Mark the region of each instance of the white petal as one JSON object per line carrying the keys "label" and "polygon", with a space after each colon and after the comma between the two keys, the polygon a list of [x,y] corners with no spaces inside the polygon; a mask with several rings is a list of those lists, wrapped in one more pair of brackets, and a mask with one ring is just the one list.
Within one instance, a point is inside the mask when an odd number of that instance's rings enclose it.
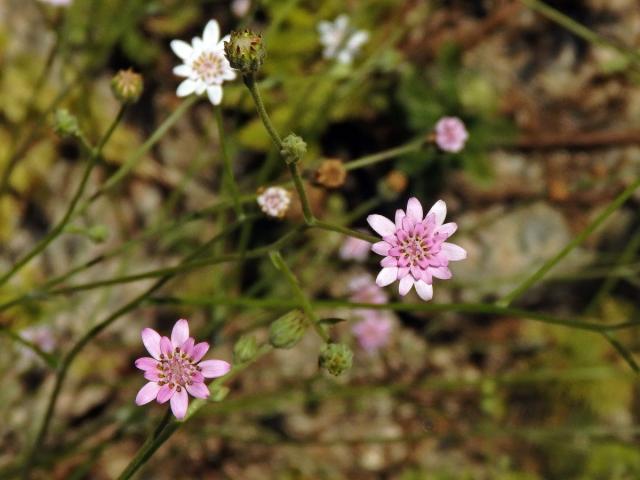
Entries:
{"label": "white petal", "polygon": [[161,387],[155,382],[149,382],[142,387],[137,394],[135,401],[136,405],[143,405],[148,403],[155,399]]}
{"label": "white petal", "polygon": [[379,234],[384,237],[395,233],[396,228],[393,222],[388,219],[387,218],[377,214],[372,214],[367,217],[367,221],[371,227],[373,229]]}
{"label": "white petal", "polygon": [[207,88],[207,94],[210,101],[213,105],[218,105],[221,103],[223,91],[222,92],[222,87],[219,85],[215,85]]}
{"label": "white petal", "polygon": [[415,287],[418,294],[421,299],[428,301],[432,299],[433,295],[433,288],[431,284],[428,284],[422,280],[418,280],[420,281],[415,282]]}
{"label": "white petal", "polygon": [[183,64],[175,67],[174,66],[173,72],[175,75],[183,77],[187,77],[191,76],[192,72],[192,68],[185,64]]}
{"label": "white petal", "polygon": [[207,86],[204,82],[200,81],[199,80],[196,84],[195,92],[197,95],[201,95],[206,91],[207,87]]}
{"label": "white petal", "polygon": [[179,57],[184,60],[188,60],[191,56],[193,52],[193,47],[187,43],[181,40],[172,40],[170,45],[175,54]]}
{"label": "white petal", "polygon": [[397,279],[398,275],[398,267],[389,267],[387,268],[383,268],[378,275],[376,279],[376,284],[381,287],[387,286],[392,283]]}
{"label": "white petal", "polygon": [[396,229],[401,229],[402,227],[402,222],[405,216],[406,216],[405,212],[401,209],[397,209],[395,215],[395,221]]}
{"label": "white petal", "polygon": [[207,24],[204,30],[203,36],[204,44],[213,46],[218,43],[219,38],[220,34],[219,27],[217,21],[212,19]]}
{"label": "white petal", "polygon": [[454,222],[448,222],[450,223],[443,224],[441,227],[437,228],[436,233],[446,236],[447,238],[454,234],[457,229],[457,224]]}
{"label": "white petal", "polygon": [[419,222],[423,220],[423,210],[422,206],[420,202],[417,198],[413,197],[408,200],[406,214],[416,222]]}
{"label": "white petal", "polygon": [[376,243],[372,245],[371,250],[377,254],[386,256],[391,246],[390,244],[384,241],[381,241]]}
{"label": "white petal", "polygon": [[436,222],[436,226],[441,226],[444,221],[446,214],[447,210],[445,202],[442,200],[438,200],[432,207],[429,211],[427,215],[434,213]]}
{"label": "white petal", "polygon": [[176,93],[178,97],[184,97],[189,95],[193,93],[196,89],[196,82],[190,79],[185,79],[178,87]]}
{"label": "white petal", "polygon": [[406,276],[400,280],[399,285],[399,295],[404,296],[410,291],[414,284],[414,280],[412,276],[408,275]]}
{"label": "white petal", "polygon": [[205,49],[205,45],[203,41],[200,37],[195,37],[192,39],[192,43],[195,55],[200,55]]}
{"label": "white petal", "polygon": [[443,242],[441,246],[441,251],[445,253],[449,261],[457,261],[465,259],[467,256],[467,251],[458,245],[446,242]]}
{"label": "white petal", "polygon": [[352,35],[349,39],[347,43],[346,48],[352,50],[358,49],[361,46],[368,41],[369,36],[368,32],[364,31],[358,31]]}
{"label": "white petal", "polygon": [[172,330],[171,339],[174,348],[177,347],[181,347],[184,342],[189,338],[189,330],[188,321],[184,319],[179,319],[175,324]]}

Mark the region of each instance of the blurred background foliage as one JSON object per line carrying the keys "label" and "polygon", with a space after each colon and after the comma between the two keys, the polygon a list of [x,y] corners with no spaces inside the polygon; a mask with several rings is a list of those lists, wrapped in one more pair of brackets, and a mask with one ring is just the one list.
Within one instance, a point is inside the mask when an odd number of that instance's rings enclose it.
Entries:
{"label": "blurred background foliage", "polygon": [[[75,0],[67,10],[31,0],[0,0],[0,172],[11,171],[0,191],[0,271],[6,270],[56,224],[72,196],[87,158],[74,142],[57,137],[51,128],[52,111],[63,106],[76,115],[88,139],[95,144],[120,109],[108,85],[117,70],[130,67],[144,75],[144,97],[127,111],[89,182],[91,194],[179,107],[169,40],[199,36],[208,19],[217,18],[224,32],[250,24],[263,32],[269,55],[259,79],[266,104],[279,132],[301,134],[310,147],[303,165],[315,211],[327,219],[366,229],[365,215],[374,211],[390,215],[413,195],[427,204],[444,197],[470,259],[455,267],[453,281],[436,283],[435,303],[491,301],[505,294],[576,235],[619,191],[640,175],[640,90],[633,56],[576,35],[515,1],[255,0],[246,16],[234,17],[226,0]],[[603,336],[509,317],[476,314],[397,312],[391,344],[373,356],[357,348],[347,321],[336,325],[337,336],[356,351],[353,370],[345,377],[331,379],[317,370],[318,339],[310,332],[295,349],[274,351],[234,381],[225,400],[207,407],[198,422],[187,423],[154,457],[139,478],[336,479],[640,479],[637,377]],[[48,295],[41,286],[77,266],[88,265],[58,284],[70,286],[172,265],[231,222],[212,107],[205,100],[190,108],[152,149],[146,150],[127,179],[75,217],[65,234],[0,290],[0,304],[21,297],[19,305],[1,311],[0,478],[12,478],[52,386],[53,370],[14,338],[28,338],[56,359],[93,325],[149,285],[149,280],[62,295]],[[132,401],[142,381],[132,364],[142,352],[138,331],[146,325],[165,331],[182,315],[215,346],[216,357],[230,359],[234,340],[249,331],[265,342],[268,324],[287,308],[265,309],[227,301],[240,297],[289,299],[290,291],[269,260],[261,258],[185,272],[91,343],[71,368],[35,478],[115,479],[163,413],[159,406],[136,408]],[[523,307],[573,318],[585,313],[603,323],[637,316],[638,196],[521,301]],[[223,106],[227,141],[252,220],[210,249],[213,256],[272,242],[302,217],[295,207],[282,223],[260,218],[252,196],[259,187],[288,179],[241,81],[225,84]],[[346,299],[348,277],[378,270],[375,258],[360,264],[338,258],[343,236],[314,230],[295,242],[285,255],[308,295],[315,300]],[[335,191],[312,185],[314,172],[324,158],[351,160],[428,136],[443,115],[459,115],[469,128],[470,140],[461,154],[446,154],[430,146],[349,173],[346,184]],[[548,2],[609,40],[637,49],[640,44],[640,13],[635,0]],[[371,36],[351,66],[322,58],[316,25],[344,13]],[[634,355],[640,345],[636,328],[615,337]],[[389,184],[390,172],[404,173],[409,185]],[[324,305],[322,316],[354,316]]]}

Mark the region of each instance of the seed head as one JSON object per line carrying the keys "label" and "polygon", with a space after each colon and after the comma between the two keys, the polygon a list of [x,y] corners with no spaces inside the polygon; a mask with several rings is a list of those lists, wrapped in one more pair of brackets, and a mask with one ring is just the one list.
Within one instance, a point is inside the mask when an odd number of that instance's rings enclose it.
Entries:
{"label": "seed head", "polygon": [[225,54],[232,68],[239,70],[244,74],[253,74],[258,72],[263,64],[266,53],[263,42],[262,35],[255,32],[249,29],[231,32],[229,41],[224,42],[224,48]]}

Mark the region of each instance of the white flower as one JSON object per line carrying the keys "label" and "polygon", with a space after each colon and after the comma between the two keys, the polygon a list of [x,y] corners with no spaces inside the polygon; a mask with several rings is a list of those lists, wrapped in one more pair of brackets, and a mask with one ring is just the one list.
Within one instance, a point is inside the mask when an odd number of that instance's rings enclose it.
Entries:
{"label": "white flower", "polygon": [[320,35],[320,41],[324,47],[323,56],[329,59],[336,59],[339,63],[346,64],[350,64],[362,45],[368,41],[369,35],[367,31],[352,29],[349,25],[349,18],[345,13],[336,18],[334,22],[320,21],[317,28]]}
{"label": "white flower", "polygon": [[259,193],[257,198],[257,202],[264,213],[273,217],[282,218],[286,213],[291,202],[291,194],[285,189],[281,187],[270,187]]}
{"label": "white flower", "polygon": [[56,6],[68,6],[71,4],[72,0],[40,0],[41,2]]}
{"label": "white flower", "polygon": [[181,40],[175,40],[171,41],[171,47],[174,52],[184,63],[172,69],[174,74],[186,78],[177,88],[177,96],[184,97],[193,94],[201,95],[206,92],[210,101],[214,105],[219,105],[223,95],[222,86],[224,81],[236,79],[236,73],[230,66],[224,54],[224,42],[230,40],[228,35],[221,39],[217,21],[211,19],[204,28],[203,38],[197,37],[193,38],[191,45]]}
{"label": "white flower", "polygon": [[249,12],[251,5],[251,0],[233,0],[231,7],[232,12],[236,17],[240,18],[245,16]]}

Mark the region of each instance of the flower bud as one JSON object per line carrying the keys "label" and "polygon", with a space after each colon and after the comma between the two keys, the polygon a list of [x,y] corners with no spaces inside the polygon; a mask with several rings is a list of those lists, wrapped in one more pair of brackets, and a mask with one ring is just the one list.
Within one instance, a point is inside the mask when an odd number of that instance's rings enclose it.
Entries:
{"label": "flower bud", "polygon": [[81,131],[76,117],[67,110],[65,109],[59,109],[55,111],[53,127],[56,133],[62,137],[81,137]]}
{"label": "flower bud", "polygon": [[249,29],[245,29],[241,31],[232,31],[230,35],[230,40],[224,42],[224,51],[231,67],[240,71],[244,74],[253,74],[259,71],[263,63],[266,53],[261,34],[258,34]]}
{"label": "flower bud", "polygon": [[101,243],[107,240],[109,236],[109,230],[107,226],[103,224],[99,224],[91,227],[87,230],[87,234],[92,241],[97,243]]}
{"label": "flower bud", "polygon": [[327,370],[331,375],[338,376],[350,369],[352,365],[353,354],[349,347],[343,344],[333,343],[328,343],[321,348],[319,360],[319,366]]}
{"label": "flower bud", "polygon": [[407,187],[408,183],[408,179],[406,175],[402,172],[398,170],[393,170],[385,177],[385,183],[389,190],[398,194],[404,192]]}
{"label": "flower bud", "polygon": [[126,70],[119,70],[115,76],[111,79],[111,88],[114,95],[121,103],[128,104],[137,102],[143,91],[143,81],[142,76],[131,69]]}
{"label": "flower bud", "polygon": [[245,363],[250,361],[254,359],[257,352],[257,343],[255,337],[252,335],[242,335],[236,342],[234,346],[233,351],[234,363],[239,364]]}
{"label": "flower bud", "polygon": [[282,154],[288,164],[297,163],[303,158],[307,150],[307,143],[299,136],[292,133],[287,136],[282,142],[282,148],[280,153]]}
{"label": "flower bud", "polygon": [[301,339],[305,332],[307,327],[306,320],[302,312],[298,310],[294,310],[284,315],[273,322],[270,327],[269,334],[269,341],[273,347],[287,349],[292,348]]}
{"label": "flower bud", "polygon": [[327,188],[338,188],[344,185],[347,176],[347,172],[342,161],[338,159],[325,159],[316,172],[316,182]]}

